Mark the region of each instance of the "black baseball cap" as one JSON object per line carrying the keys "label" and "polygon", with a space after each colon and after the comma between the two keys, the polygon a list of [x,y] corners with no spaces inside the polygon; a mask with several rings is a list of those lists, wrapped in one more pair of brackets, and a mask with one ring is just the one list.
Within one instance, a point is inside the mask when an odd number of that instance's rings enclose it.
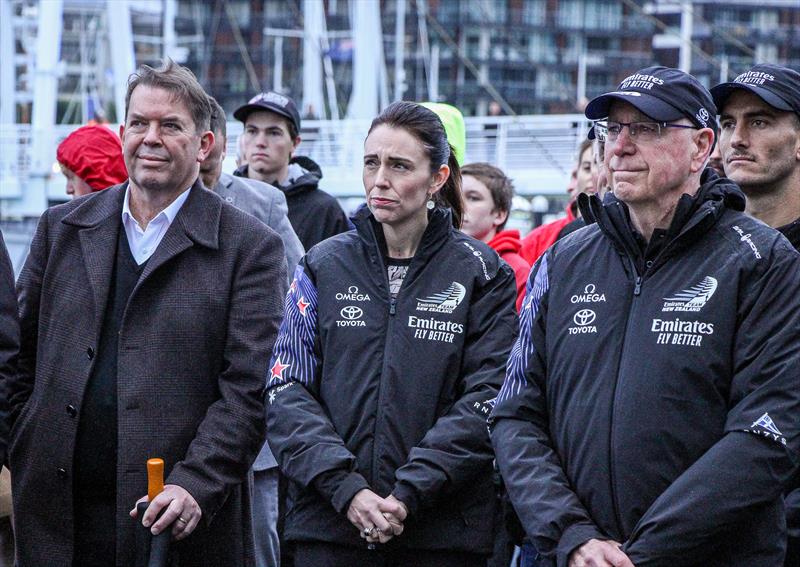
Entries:
{"label": "black baseball cap", "polygon": [[770,64],[760,64],[739,75],[731,82],[722,83],[712,88],[711,92],[717,107],[721,112],[729,96],[736,90],[746,90],[756,95],[769,105],[779,110],[800,114],[800,73],[786,67]]}
{"label": "black baseball cap", "polygon": [[284,95],[272,91],[268,91],[259,94],[250,99],[248,103],[238,108],[233,114],[234,118],[244,123],[249,115],[253,112],[260,111],[267,111],[276,113],[289,119],[299,133],[301,123],[300,116],[294,101],[290,98]]}
{"label": "black baseball cap", "polygon": [[586,117],[593,120],[599,120],[608,117],[611,103],[616,100],[627,102],[652,119],[663,122],[671,122],[685,117],[699,128],[711,128],[717,132],[716,107],[709,91],[692,76],[678,69],[656,66],[652,66],[640,70],[626,78],[620,83],[616,90],[599,96],[590,101],[585,110]]}

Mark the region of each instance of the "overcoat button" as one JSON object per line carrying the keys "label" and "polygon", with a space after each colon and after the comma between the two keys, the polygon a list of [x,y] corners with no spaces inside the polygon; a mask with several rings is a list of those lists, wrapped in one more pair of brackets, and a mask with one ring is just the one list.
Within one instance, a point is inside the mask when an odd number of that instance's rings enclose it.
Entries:
{"label": "overcoat button", "polygon": [[95,351],[94,350],[92,347],[88,347],[86,350],[86,354],[88,359],[91,360],[94,358]]}
{"label": "overcoat button", "polygon": [[69,416],[73,418],[77,416],[77,410],[75,406],[71,404],[70,404],[66,406],[66,411]]}
{"label": "overcoat button", "polygon": [[58,468],[57,471],[57,476],[58,474],[59,478],[66,479],[67,477],[67,473],[66,469],[62,468]]}

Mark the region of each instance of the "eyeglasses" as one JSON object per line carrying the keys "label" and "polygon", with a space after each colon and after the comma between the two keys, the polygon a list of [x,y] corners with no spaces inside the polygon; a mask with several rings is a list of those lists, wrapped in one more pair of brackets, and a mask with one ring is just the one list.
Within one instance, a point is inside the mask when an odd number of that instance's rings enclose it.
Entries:
{"label": "eyeglasses", "polygon": [[625,127],[628,127],[629,133],[634,142],[640,142],[644,143],[651,142],[661,137],[664,128],[672,128],[697,129],[692,125],[685,125],[662,122],[634,122],[628,123],[608,121],[595,121],[596,131],[605,130],[605,140],[612,143],[616,142]]}

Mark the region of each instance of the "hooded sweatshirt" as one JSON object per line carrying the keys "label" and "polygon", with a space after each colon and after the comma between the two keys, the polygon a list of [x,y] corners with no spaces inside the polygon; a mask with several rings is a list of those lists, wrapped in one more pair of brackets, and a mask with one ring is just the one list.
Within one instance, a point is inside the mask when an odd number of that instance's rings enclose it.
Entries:
{"label": "hooded sweatshirt", "polygon": [[[286,181],[282,184],[275,182],[271,183],[284,192],[287,202],[289,219],[305,250],[330,237],[354,228],[335,198],[318,188],[322,173],[319,165],[306,156],[298,156],[291,159]],[[248,177],[248,165],[244,164],[234,172],[235,176]]]}
{"label": "hooded sweatshirt", "polygon": [[520,254],[526,261],[533,265],[544,252],[551,245],[558,239],[559,235],[564,227],[577,218],[573,209],[575,202],[573,201],[566,207],[566,216],[555,221],[539,226],[533,230],[522,239]]}
{"label": "hooded sweatshirt", "polygon": [[521,246],[520,234],[518,230],[505,230],[497,233],[493,239],[487,243],[492,249],[496,251],[501,258],[514,270],[517,288],[517,295],[516,306],[518,312],[520,308],[525,294],[526,283],[531,266],[520,254]]}

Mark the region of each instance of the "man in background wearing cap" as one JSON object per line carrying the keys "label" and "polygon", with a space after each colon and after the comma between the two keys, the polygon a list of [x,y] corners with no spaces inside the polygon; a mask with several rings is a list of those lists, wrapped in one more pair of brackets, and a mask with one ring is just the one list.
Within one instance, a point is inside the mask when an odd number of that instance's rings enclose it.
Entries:
{"label": "man in background wearing cap", "polygon": [[615,91],[594,99],[585,109],[588,119],[607,117],[605,159],[613,190],[602,203],[596,196],[580,198],[581,211],[591,225],[555,243],[533,267],[520,320],[520,334],[490,420],[497,461],[514,506],[545,565],[596,566],[695,565],[726,567],[781,564],[786,549],[782,492],[797,469],[800,445],[800,389],[796,388],[800,351],[797,329],[800,324],[800,257],[778,233],[743,214],[744,196],[736,185],[705,168],[714,143],[716,110],[709,92],[691,76],[675,69],[649,67],[624,80]]}
{"label": "man in background wearing cap", "polygon": [[123,182],[128,178],[127,170],[124,162],[120,138],[104,125],[88,125],[76,129],[60,143],[57,149],[57,160],[63,174],[67,178],[66,192],[74,198],[105,189]]}
{"label": "man in background wearing cap", "polygon": [[300,142],[300,117],[294,102],[291,98],[274,92],[266,92],[258,95],[234,112],[234,117],[244,123],[243,141],[245,165],[235,170],[234,175],[269,183],[281,189],[285,194],[291,223],[306,250],[325,239],[350,229],[351,225],[335,198],[317,187],[322,174],[318,165],[306,156],[292,157]]}
{"label": "man in background wearing cap", "polygon": [[[282,238],[287,264],[287,285],[304,252],[303,248],[288,219],[286,201],[283,193],[273,186],[256,180],[236,177],[222,172],[222,163],[225,158],[227,137],[225,112],[216,100],[208,96],[211,112],[210,129],[214,135],[214,144],[208,155],[200,164],[200,175],[204,185],[230,204],[255,217],[274,230]],[[278,511],[278,472],[277,463],[266,441],[253,465],[253,491],[252,512],[256,567],[278,566],[280,545],[277,529]]]}
{"label": "man in background wearing cap", "polygon": [[711,91],[720,113],[720,142],[726,176],[738,184],[747,196],[747,213],[782,232],[800,251],[800,73],[778,65],[761,64],[740,75],[732,82],[717,85]]}
{"label": "man in background wearing cap", "polygon": [[[739,185],[748,198],[746,212],[784,234],[796,249],[800,250],[800,73],[778,65],[761,64],[736,77],[734,81],[716,86],[710,91],[720,112],[720,143],[724,169],[727,176]],[[786,567],[800,565],[800,490],[795,490],[786,497],[788,541]]]}

